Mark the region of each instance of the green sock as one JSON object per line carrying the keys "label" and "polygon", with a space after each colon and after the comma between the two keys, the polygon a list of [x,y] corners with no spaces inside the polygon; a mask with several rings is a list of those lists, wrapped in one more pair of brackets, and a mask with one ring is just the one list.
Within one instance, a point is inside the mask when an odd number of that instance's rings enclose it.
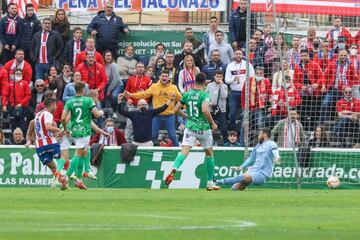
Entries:
{"label": "green sock", "polygon": [[214,169],[215,165],[214,160],[212,156],[206,156],[205,161],[206,168],[207,174],[207,179],[208,181],[212,181],[214,176]]}
{"label": "green sock", "polygon": [[64,166],[66,161],[62,158],[61,158],[57,160],[57,170],[59,173],[62,169],[63,171]]}
{"label": "green sock", "polygon": [[90,171],[90,160],[91,156],[90,151],[88,151],[88,155],[86,157],[82,157],[84,158],[84,172],[89,173]]}
{"label": "green sock", "polygon": [[79,179],[82,178],[83,170],[84,163],[84,159],[83,157],[79,157],[79,159],[78,163],[76,167],[75,173],[77,178]]}
{"label": "green sock", "polygon": [[186,158],[188,156],[181,154],[183,153],[179,153],[177,156],[173,165],[173,168],[178,169],[182,164]]}
{"label": "green sock", "polygon": [[78,165],[79,157],[75,155],[74,155],[72,159],[70,161],[70,165],[66,173],[67,176],[71,176],[72,174],[75,170],[77,165]]}

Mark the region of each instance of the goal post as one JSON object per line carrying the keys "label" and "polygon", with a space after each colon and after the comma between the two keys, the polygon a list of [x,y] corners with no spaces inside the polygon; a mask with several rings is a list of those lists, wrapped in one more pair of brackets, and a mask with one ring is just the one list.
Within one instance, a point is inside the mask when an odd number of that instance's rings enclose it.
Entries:
{"label": "goal post", "polygon": [[[251,66],[247,66],[247,75],[243,90],[242,129],[245,146],[245,156],[248,156],[248,148],[256,146],[258,130],[263,127],[270,128],[280,148],[284,149],[282,156],[294,161],[285,161],[288,166],[275,166],[274,171],[275,181],[293,182],[295,180],[298,187],[311,182],[326,182],[329,173],[339,177],[343,181],[350,183],[360,183],[356,168],[360,158],[352,148],[359,148],[360,127],[360,14],[353,3],[334,7],[335,1],[310,1],[306,3],[299,1],[250,0],[233,1],[241,6],[243,1],[247,3],[246,45],[243,50],[245,59],[254,68],[254,76],[249,76]],[[330,156],[322,149],[328,149],[333,152]],[[256,14],[256,21],[252,21],[253,14]],[[338,0],[339,3],[347,1]]]}

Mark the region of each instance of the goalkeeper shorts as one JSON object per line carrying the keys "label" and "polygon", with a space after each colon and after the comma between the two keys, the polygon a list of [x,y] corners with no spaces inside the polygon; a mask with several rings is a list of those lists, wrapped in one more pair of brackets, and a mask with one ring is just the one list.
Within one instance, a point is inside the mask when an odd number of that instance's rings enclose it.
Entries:
{"label": "goalkeeper shorts", "polygon": [[252,184],[256,185],[260,185],[265,183],[268,179],[265,175],[260,172],[255,171],[251,172],[252,171],[246,173],[249,174],[251,176],[252,180]]}

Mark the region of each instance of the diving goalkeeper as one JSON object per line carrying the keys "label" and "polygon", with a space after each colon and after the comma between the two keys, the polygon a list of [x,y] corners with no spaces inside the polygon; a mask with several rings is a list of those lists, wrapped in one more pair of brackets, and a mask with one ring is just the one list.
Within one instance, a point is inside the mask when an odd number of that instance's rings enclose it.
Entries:
{"label": "diving goalkeeper", "polygon": [[216,184],[233,185],[231,190],[245,190],[248,185],[251,184],[261,185],[271,178],[273,167],[274,162],[280,162],[279,150],[277,145],[274,141],[270,140],[271,136],[271,132],[270,129],[262,128],[258,136],[258,143],[251,153],[249,158],[239,167],[233,167],[231,168],[237,171],[242,171],[246,168],[249,169],[245,172],[240,174],[234,177],[216,180]]}

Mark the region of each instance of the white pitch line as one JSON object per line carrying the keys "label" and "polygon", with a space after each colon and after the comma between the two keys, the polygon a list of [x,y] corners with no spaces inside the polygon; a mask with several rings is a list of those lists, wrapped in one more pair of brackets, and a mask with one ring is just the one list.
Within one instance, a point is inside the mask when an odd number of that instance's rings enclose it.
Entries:
{"label": "white pitch line", "polygon": [[[173,226],[155,225],[153,226],[137,224],[130,224],[126,225],[122,224],[99,224],[77,223],[33,223],[29,222],[23,223],[18,222],[16,226],[21,227],[20,231],[19,228],[14,228],[12,224],[0,229],[0,232],[56,232],[73,231],[137,231],[141,230],[146,231],[154,231],[177,230],[191,231],[202,230],[226,230],[247,228],[256,226],[256,223],[248,221],[233,220],[225,219],[219,219],[215,220],[211,220],[212,224],[210,225],[193,225]],[[198,218],[194,218],[177,216],[171,216],[152,214],[126,214],[125,212],[124,216],[143,218],[168,219],[179,220],[198,220]],[[13,212],[19,213],[30,212],[32,213],[36,211],[22,211],[16,210],[14,211],[8,210],[6,211],[0,211],[9,213]],[[40,211],[36,214],[50,214],[50,211]],[[225,223],[224,222],[230,223],[227,225],[220,225]],[[35,226],[42,226],[39,229]],[[57,214],[57,211],[52,213]]]}

